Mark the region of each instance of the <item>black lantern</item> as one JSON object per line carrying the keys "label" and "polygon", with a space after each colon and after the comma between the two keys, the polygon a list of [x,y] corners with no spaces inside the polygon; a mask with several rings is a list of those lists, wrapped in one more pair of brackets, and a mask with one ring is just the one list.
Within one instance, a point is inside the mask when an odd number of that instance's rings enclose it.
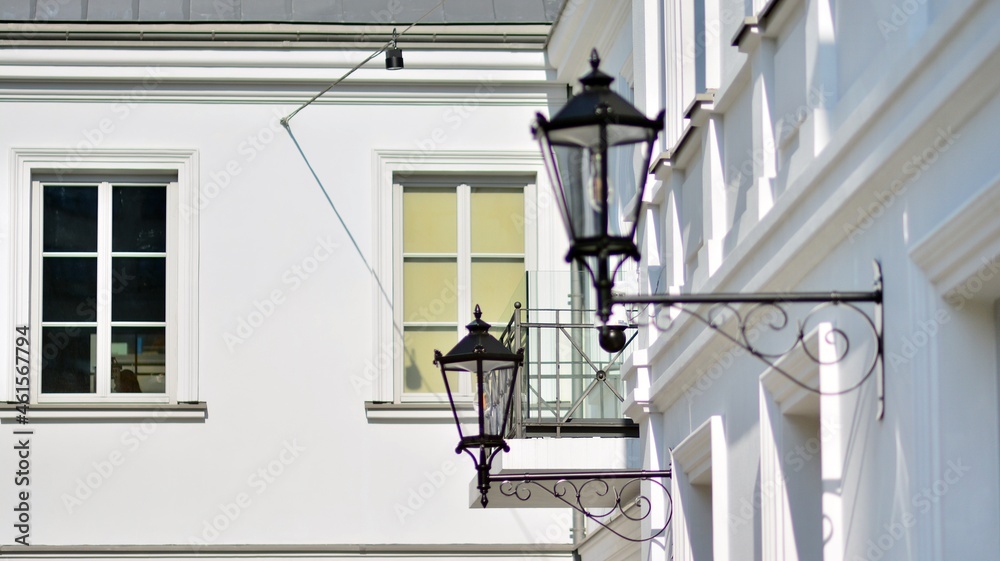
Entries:
{"label": "black lantern", "polygon": [[[601,60],[593,49],[590,61],[592,71],[581,79],[583,91],[571,99],[550,121],[539,113],[532,132],[540,145],[570,242],[567,261],[577,260],[589,273],[597,291],[598,317],[604,325],[611,316],[613,277],[627,258],[640,259],[635,237],[642,215],[642,199],[648,167],[657,135],[663,129],[664,112],[651,121],[625,99],[610,89],[613,78],[597,69]],[[619,185],[618,200],[623,215],[620,221],[609,216],[609,202],[615,187],[609,184],[609,158],[617,159],[617,167],[631,170],[636,163],[634,149],[638,145],[642,152],[634,186]],[[613,336],[602,327],[602,336]],[[612,269],[612,259],[617,261]]]}
{"label": "black lantern", "polygon": [[402,50],[397,45],[398,33],[394,27],[392,38],[390,43],[386,50],[386,70],[398,70],[404,68],[404,64]]}
{"label": "black lantern", "polygon": [[[489,333],[490,324],[481,319],[482,312],[478,304],[474,311],[475,319],[467,325],[469,333],[445,355],[435,349],[435,364],[440,367],[460,438],[456,453],[466,452],[473,458],[478,474],[478,488],[481,493],[481,503],[484,508],[488,504],[489,473],[494,457],[501,451],[509,451],[505,437],[515,394],[518,370],[523,362],[523,348],[514,353],[505,347]],[[477,433],[466,435],[461,425],[449,377],[449,372],[468,372],[474,374]],[[473,451],[478,448],[478,455]]]}

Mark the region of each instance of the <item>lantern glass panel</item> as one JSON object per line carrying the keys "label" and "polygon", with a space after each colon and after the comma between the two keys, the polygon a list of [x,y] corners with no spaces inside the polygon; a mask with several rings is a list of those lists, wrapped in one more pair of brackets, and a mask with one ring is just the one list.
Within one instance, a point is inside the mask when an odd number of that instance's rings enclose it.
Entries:
{"label": "lantern glass panel", "polygon": [[[634,209],[634,200],[637,195],[638,167],[642,165],[635,157],[637,151],[645,149],[645,145],[628,144],[609,148],[606,156],[589,150],[562,146],[555,147],[554,152],[558,166],[559,181],[555,186],[555,194],[561,206],[562,215],[571,239],[610,236],[630,236],[633,232],[633,216],[627,213]],[[601,168],[608,165],[607,182],[602,181]],[[601,215],[603,205],[606,209],[608,218],[606,229]]]}
{"label": "lantern glass panel", "polygon": [[[597,149],[600,142],[600,125],[592,125],[566,128],[549,131],[550,142],[555,145]],[[632,144],[646,142],[650,135],[650,130],[644,127],[633,126],[609,123],[606,127],[607,135],[607,142],[609,146],[615,146],[623,144]]]}
{"label": "lantern glass panel", "polygon": [[484,417],[483,435],[504,437],[504,432],[507,419],[507,408],[516,370],[512,367],[494,369],[483,374],[483,393],[482,398],[477,405],[477,417],[480,409],[483,409]]}

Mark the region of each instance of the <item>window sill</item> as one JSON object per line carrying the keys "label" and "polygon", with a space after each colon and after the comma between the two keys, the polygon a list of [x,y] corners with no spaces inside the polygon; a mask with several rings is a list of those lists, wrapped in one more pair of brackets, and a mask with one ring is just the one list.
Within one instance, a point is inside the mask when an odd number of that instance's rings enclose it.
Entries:
{"label": "window sill", "polygon": [[[156,421],[179,422],[203,422],[208,415],[206,402],[174,404],[104,404],[58,403],[28,404],[26,417],[29,423],[90,422],[143,422]],[[0,423],[7,424],[15,423],[21,414],[18,410],[22,403],[0,403]]]}
{"label": "window sill", "polygon": [[[454,423],[454,417],[449,403],[393,403],[365,402],[366,417],[370,423]],[[459,403],[458,407],[460,413],[459,418],[462,422],[469,421],[474,421],[474,411],[471,403]]]}

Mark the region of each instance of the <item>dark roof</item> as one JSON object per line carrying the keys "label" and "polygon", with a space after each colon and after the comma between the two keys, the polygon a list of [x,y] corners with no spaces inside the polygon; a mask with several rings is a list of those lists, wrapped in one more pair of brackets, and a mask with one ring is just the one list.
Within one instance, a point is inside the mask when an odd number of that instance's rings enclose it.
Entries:
{"label": "dark roof", "polygon": [[383,24],[405,24],[413,22],[433,9],[421,22],[429,24],[496,24],[551,23],[556,20],[565,0],[447,0],[439,7],[440,0],[0,0],[0,20],[12,21],[61,22],[98,22],[187,23],[210,22],[241,23],[268,22],[298,23]]}

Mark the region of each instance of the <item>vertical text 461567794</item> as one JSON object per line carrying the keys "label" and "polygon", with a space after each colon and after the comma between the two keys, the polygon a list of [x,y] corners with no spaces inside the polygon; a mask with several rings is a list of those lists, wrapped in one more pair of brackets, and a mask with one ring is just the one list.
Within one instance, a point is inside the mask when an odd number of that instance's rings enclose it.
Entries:
{"label": "vertical text 461567794", "polygon": [[[14,431],[16,442],[13,448],[17,458],[14,482],[17,489],[14,509],[15,517],[14,528],[16,533],[15,542],[21,545],[29,546],[30,528],[30,454],[31,435],[33,431],[23,429]],[[14,359],[15,383],[15,391],[17,402],[17,421],[22,424],[28,424],[28,410],[30,398],[30,348],[29,327],[20,325],[16,330]]]}
{"label": "vertical text 461567794", "polygon": [[16,328],[14,370],[16,374],[15,381],[15,393],[18,404],[17,409],[18,415],[16,420],[23,425],[28,422],[27,416],[30,398],[30,342],[28,326],[20,326]]}

